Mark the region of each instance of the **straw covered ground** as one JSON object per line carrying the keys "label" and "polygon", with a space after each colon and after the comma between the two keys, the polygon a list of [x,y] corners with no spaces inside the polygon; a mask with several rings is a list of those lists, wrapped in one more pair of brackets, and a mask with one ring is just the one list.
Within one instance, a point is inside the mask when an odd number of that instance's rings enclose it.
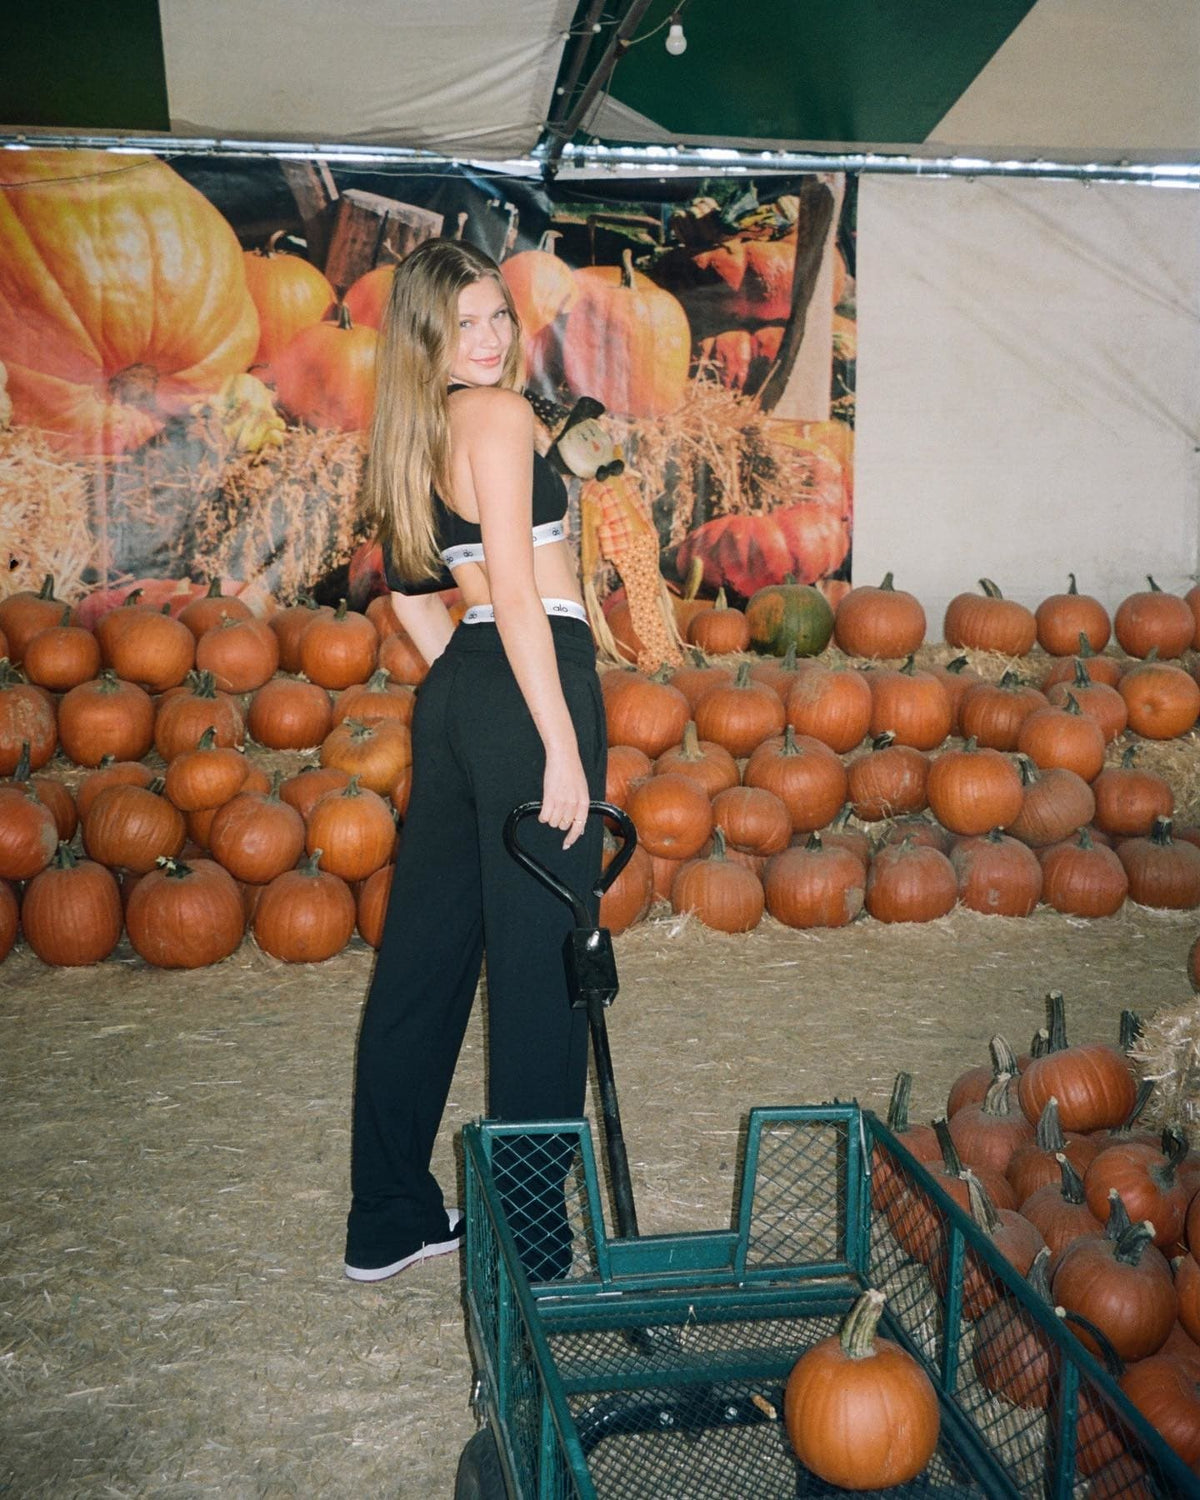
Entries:
{"label": "straw covered ground", "polygon": [[[17,1496],[450,1496],[459,1450],[474,1429],[457,1257],[436,1261],[374,1289],[341,1278],[353,1038],[374,955],[358,938],[336,961],[290,968],[264,956],[249,940],[225,963],[189,975],[151,970],[124,945],[98,970],[54,971],[20,948],[0,967],[0,1132],[0,1492]],[[882,1110],[896,1069],[914,1072],[914,1114],[928,1119],[963,1066],[985,1059],[987,1038],[998,1029],[1023,1046],[1042,1020],[1045,990],[1063,988],[1074,1037],[1114,1037],[1120,1008],[1177,1012],[1190,1003],[1184,962],[1198,918],[1131,907],[1109,921],[1073,921],[1043,909],[1022,922],[961,912],[919,929],[863,922],[838,932],[796,933],[769,920],[746,937],[717,935],[660,907],[657,918],[616,939],[622,990],[609,1022],[643,1231],[727,1224],[741,1123],[750,1105],[853,1097]],[[482,1093],[482,1007],[477,1007],[437,1155],[444,1183],[454,1185],[456,1129],[479,1110]]]}

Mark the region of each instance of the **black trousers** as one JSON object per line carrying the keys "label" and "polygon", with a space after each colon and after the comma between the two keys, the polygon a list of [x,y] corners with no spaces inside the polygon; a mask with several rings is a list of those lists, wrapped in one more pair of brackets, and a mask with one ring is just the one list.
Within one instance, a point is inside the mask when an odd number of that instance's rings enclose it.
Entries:
{"label": "black trousers", "polygon": [[[441,1189],[430,1171],[430,1161],[486,949],[488,1010],[488,1115],[508,1122],[577,1116],[583,1113],[587,1060],[587,1016],[569,1004],[563,946],[574,920],[568,907],[519,866],[502,844],[501,827],[514,805],[542,797],[543,747],[492,623],[460,625],[420,687],[413,723],[413,780],[377,965],[366,1003],[358,1046],[353,1118],[352,1181],[346,1260],[362,1269],[383,1266],[449,1233]],[[550,617],[559,673],[593,799],[604,795],[606,760],[605,723],[590,629],[583,621]],[[519,826],[522,845],[581,894],[595,883],[600,872],[602,829],[597,817],[570,850],[562,851],[563,833],[529,818]]]}

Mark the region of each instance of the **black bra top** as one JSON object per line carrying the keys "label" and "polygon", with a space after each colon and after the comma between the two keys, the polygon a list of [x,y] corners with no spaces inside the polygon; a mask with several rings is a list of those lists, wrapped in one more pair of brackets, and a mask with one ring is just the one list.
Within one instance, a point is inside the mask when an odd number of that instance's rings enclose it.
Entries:
{"label": "black bra top", "polygon": [[[536,527],[564,518],[568,507],[568,495],[562,479],[550,461],[535,450],[533,457],[532,502],[532,525]],[[481,526],[455,513],[434,490],[432,496],[435,534],[439,553],[460,545],[479,545],[482,540]],[[390,556],[385,551],[384,562],[385,581],[393,591],[410,594],[426,593],[455,587],[453,576],[444,564],[438,577],[414,584],[401,579],[394,569]],[[451,384],[449,393],[467,387]]]}

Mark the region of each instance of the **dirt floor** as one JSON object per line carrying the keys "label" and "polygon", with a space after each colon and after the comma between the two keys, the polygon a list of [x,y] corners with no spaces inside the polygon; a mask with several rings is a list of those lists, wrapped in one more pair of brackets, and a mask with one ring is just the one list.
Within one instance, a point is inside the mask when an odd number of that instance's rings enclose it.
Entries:
{"label": "dirt floor", "polygon": [[[27,1497],[353,1496],[450,1497],[459,1451],[474,1429],[458,1257],[445,1257],[374,1289],[341,1278],[353,1038],[374,955],[358,938],[340,958],[318,966],[285,967],[246,943],[229,961],[192,975],[151,970],[124,945],[97,970],[52,970],[19,947],[0,969],[0,1494]],[[1071,920],[1044,909],[1024,921],[960,912],[918,929],[865,921],[835,932],[796,933],[769,920],[743,938],[717,935],[663,913],[616,940],[622,990],[609,1024],[643,1232],[727,1225],[740,1123],[750,1106],[851,1097],[882,1111],[897,1068],[914,1073],[914,1117],[929,1118],[962,1068],[985,1059],[988,1036],[999,1030],[1022,1048],[1042,1020],[1045,991],[1063,989],[1073,1039],[1114,1038],[1122,1006],[1149,1015],[1190,1001],[1184,961],[1200,918],[1131,907],[1108,921]],[[437,1155],[444,1183],[455,1183],[457,1128],[481,1109],[483,1028],[477,1007]]]}

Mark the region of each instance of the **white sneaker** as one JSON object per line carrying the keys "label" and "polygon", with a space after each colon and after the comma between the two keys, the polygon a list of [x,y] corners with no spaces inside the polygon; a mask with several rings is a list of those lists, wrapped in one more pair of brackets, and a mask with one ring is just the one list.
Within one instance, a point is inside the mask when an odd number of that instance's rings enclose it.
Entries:
{"label": "white sneaker", "polygon": [[385,1280],[420,1262],[458,1250],[462,1245],[465,1226],[464,1214],[456,1207],[447,1205],[446,1212],[449,1224],[450,1236],[443,1241],[426,1243],[410,1254],[392,1263],[376,1268],[359,1268],[346,1263],[344,1267],[345,1276],[355,1281],[369,1283]]}

